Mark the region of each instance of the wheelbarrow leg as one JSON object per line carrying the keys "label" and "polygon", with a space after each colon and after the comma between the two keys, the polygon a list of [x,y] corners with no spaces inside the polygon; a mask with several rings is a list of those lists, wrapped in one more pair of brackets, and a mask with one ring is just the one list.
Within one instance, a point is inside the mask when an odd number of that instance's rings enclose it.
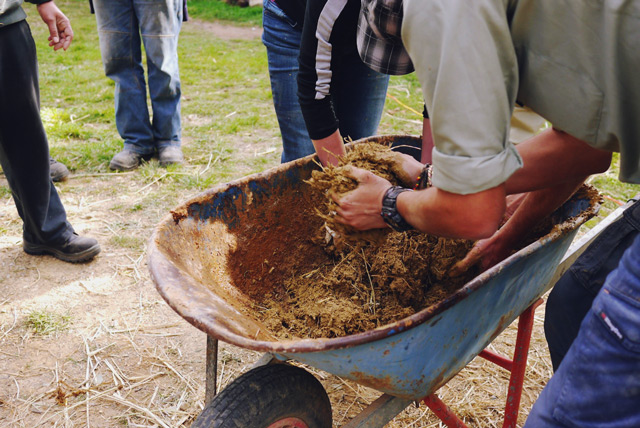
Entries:
{"label": "wheelbarrow leg", "polygon": [[539,298],[521,314],[518,321],[517,335],[513,360],[509,360],[501,356],[490,351],[484,350],[480,353],[480,356],[510,371],[511,372],[505,408],[505,414],[503,428],[512,428],[516,427],[527,361],[531,338],[535,312],[536,308],[542,304],[543,300]]}
{"label": "wheelbarrow leg", "polygon": [[422,400],[437,417],[449,428],[467,428],[467,426],[450,410],[446,404],[441,401],[439,397],[434,393],[433,393]]}
{"label": "wheelbarrow leg", "polygon": [[206,352],[205,388],[205,404],[210,402],[215,397],[217,390],[217,369],[218,347],[218,340],[207,335]]}
{"label": "wheelbarrow leg", "polygon": [[[528,354],[532,332],[535,310],[544,300],[538,299],[519,316],[514,356],[513,361],[487,350],[482,351],[479,356],[504,368],[511,372],[505,409],[503,428],[516,428],[520,402],[522,392]],[[449,428],[466,428],[466,425],[433,393],[422,400],[441,421]]]}
{"label": "wheelbarrow leg", "polygon": [[[206,348],[206,358],[205,381],[205,405],[213,400],[217,393],[217,372],[218,350],[218,340],[207,335]],[[272,354],[266,353],[251,367],[254,368],[280,361],[273,356]]]}
{"label": "wheelbarrow leg", "polygon": [[366,408],[347,424],[342,428],[383,428],[390,421],[412,403],[412,400],[404,399],[392,396],[387,394],[383,394]]}
{"label": "wheelbarrow leg", "polygon": [[541,298],[522,313],[519,318],[516,343],[508,391],[503,428],[515,428],[517,423],[520,403],[530,344],[534,319],[535,310],[542,302]]}

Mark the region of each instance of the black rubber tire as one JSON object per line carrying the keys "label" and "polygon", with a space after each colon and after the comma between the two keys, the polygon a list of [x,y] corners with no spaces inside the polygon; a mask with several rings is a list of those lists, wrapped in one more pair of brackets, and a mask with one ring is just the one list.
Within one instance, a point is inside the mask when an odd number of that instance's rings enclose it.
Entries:
{"label": "black rubber tire", "polygon": [[265,428],[278,421],[288,418],[299,418],[310,428],[332,428],[332,412],[328,395],[318,380],[305,370],[291,365],[278,363],[259,367],[241,375],[216,396],[205,408],[192,425],[192,428]]}

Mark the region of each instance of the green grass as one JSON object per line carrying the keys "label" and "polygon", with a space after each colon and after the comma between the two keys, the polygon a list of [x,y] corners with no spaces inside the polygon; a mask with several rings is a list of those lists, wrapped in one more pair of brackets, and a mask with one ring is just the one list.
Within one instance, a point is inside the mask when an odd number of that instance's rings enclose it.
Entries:
{"label": "green grass", "polygon": [[422,132],[422,123],[423,97],[419,83],[415,74],[401,76],[391,76],[387,93],[387,98],[383,115],[379,128],[379,134],[401,134],[420,135]]}
{"label": "green grass", "polygon": [[127,235],[118,235],[120,236],[115,236],[110,239],[111,243],[115,246],[118,247],[137,251],[141,251],[144,247],[145,239],[137,236]]}
{"label": "green grass", "polygon": [[[261,7],[240,8],[217,0],[189,0],[190,21],[185,22],[180,36],[179,51],[182,88],[183,150],[187,159],[187,166],[166,169],[158,168],[156,162],[145,165],[136,174],[145,185],[166,172],[173,173],[160,180],[162,193],[176,192],[189,194],[252,172],[258,172],[278,163],[281,150],[281,141],[271,97],[265,49],[260,39],[226,41],[208,33],[195,24],[197,20],[218,20],[261,26]],[[42,116],[48,136],[52,155],[67,166],[75,174],[107,173],[110,158],[122,148],[122,142],[116,131],[114,116],[113,82],[104,76],[94,15],[90,14],[85,0],[60,0],[56,3],[71,19],[75,34],[70,50],[54,52],[48,47],[46,29],[31,4],[24,4],[37,45],[40,70]],[[420,117],[409,109],[421,110],[422,102],[419,86],[414,76],[392,77],[389,95],[398,99],[404,106],[389,97],[379,132],[420,134]]]}
{"label": "green grass", "polygon": [[[277,163],[281,148],[276,120],[272,104],[265,49],[258,37],[252,40],[225,41],[186,21],[181,32],[179,47],[180,67],[183,96],[182,105],[184,152],[190,167],[198,166],[199,172],[185,166],[175,170],[194,175],[190,177],[172,177],[162,182],[172,182],[182,190],[200,190],[237,176],[238,172],[256,172]],[[76,173],[107,173],[110,158],[122,148],[122,142],[116,131],[114,116],[114,83],[104,76],[94,15],[90,14],[85,0],[61,0],[56,3],[71,19],[75,34],[70,50],[54,52],[47,46],[46,30],[32,6],[25,4],[38,50],[43,121],[49,138],[52,155]],[[211,16],[260,25],[261,7],[241,8],[218,1],[189,1],[191,20]],[[239,159],[239,142],[245,145],[271,145],[276,150],[269,156]],[[216,167],[201,173],[210,160],[216,160]],[[147,175],[143,167],[140,174]]]}
{"label": "green grass", "polygon": [[51,335],[51,334],[67,330],[71,321],[71,317],[66,314],[62,314],[46,310],[33,310],[27,314],[26,324],[35,334],[43,336]]}
{"label": "green grass", "polygon": [[[241,8],[216,0],[189,0],[190,21],[184,23],[179,42],[180,69],[182,82],[183,148],[187,161],[185,165],[163,169],[155,161],[145,165],[131,175],[131,186],[155,186],[153,192],[141,196],[135,212],[128,203],[118,209],[124,213],[166,210],[166,205],[213,186],[278,164],[281,151],[281,140],[271,98],[265,49],[258,37],[248,40],[223,40],[199,26],[197,20],[219,20],[245,25],[260,26],[261,7]],[[113,82],[104,76],[94,15],[90,14],[86,0],[60,0],[56,3],[71,19],[75,34],[74,42],[67,52],[53,52],[47,45],[47,33],[32,4],[25,3],[24,7],[27,12],[37,46],[39,59],[42,115],[49,139],[52,155],[67,165],[74,174],[108,174],[108,162],[123,146],[116,130],[114,116]],[[387,99],[378,134],[419,134],[421,130],[422,95],[415,73],[407,76],[392,76]],[[592,178],[591,182],[608,197],[602,209],[604,215],[617,207],[615,200],[623,202],[640,191],[640,186],[617,182],[617,156],[610,172]],[[113,196],[118,195],[118,188],[105,190]],[[0,196],[9,194],[6,188],[0,188]]]}
{"label": "green grass", "polygon": [[262,21],[262,8],[258,6],[250,7],[241,7],[230,5],[220,0],[188,0],[188,12],[190,17],[205,20],[215,20],[242,25],[260,26]]}

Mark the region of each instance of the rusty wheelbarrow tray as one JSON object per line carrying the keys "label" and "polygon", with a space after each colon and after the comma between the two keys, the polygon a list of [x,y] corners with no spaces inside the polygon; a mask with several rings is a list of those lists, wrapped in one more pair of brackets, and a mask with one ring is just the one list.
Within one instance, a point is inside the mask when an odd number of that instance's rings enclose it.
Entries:
{"label": "rusty wheelbarrow tray", "polygon": [[[580,226],[595,213],[597,204],[586,197],[574,197],[556,212],[556,226],[547,234],[472,280],[446,299],[411,316],[373,330],[344,337],[321,339],[278,340],[246,310],[248,290],[238,290],[230,276],[230,263],[237,263],[234,257],[242,246],[251,244],[252,239],[260,239],[260,221],[268,216],[282,216],[283,227],[273,245],[278,257],[300,257],[296,251],[291,251],[291,241],[297,225],[290,227],[291,220],[300,215],[296,201],[305,196],[304,182],[318,166],[311,156],[203,192],[178,207],[158,225],[150,242],[149,263],[152,278],[159,292],[171,307],[189,322],[209,336],[241,347],[267,353],[281,360],[292,359],[405,400],[418,400],[436,391],[463,368],[526,309],[540,298],[551,286],[550,280]],[[416,145],[416,137],[387,136],[368,139],[395,145]]]}

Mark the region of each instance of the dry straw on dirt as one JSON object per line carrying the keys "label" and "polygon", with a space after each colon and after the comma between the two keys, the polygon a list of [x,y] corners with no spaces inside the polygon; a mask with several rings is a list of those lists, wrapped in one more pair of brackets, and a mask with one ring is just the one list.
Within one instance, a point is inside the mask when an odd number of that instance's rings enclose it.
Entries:
{"label": "dry straw on dirt", "polygon": [[[348,168],[352,166],[369,170],[396,184],[410,186],[410,180],[399,167],[397,154],[386,145],[371,142],[353,145],[337,167],[329,166],[320,171],[314,171],[307,190],[324,196],[325,203],[319,209],[316,204],[306,206],[305,211],[315,211],[324,222],[315,240],[302,241],[292,254],[299,254],[293,262],[299,262],[299,257],[313,257],[312,270],[296,273],[285,279],[284,288],[274,287],[256,301],[256,313],[269,330],[281,338],[333,338],[363,332],[403,319],[445,298],[477,274],[475,268],[456,278],[448,278],[448,270],[466,254],[473,244],[473,241],[445,239],[427,235],[418,231],[396,232],[388,228],[364,232],[354,231],[337,222],[332,214],[337,206],[329,194],[343,194],[357,187],[357,182],[347,175]],[[324,258],[306,249],[305,244],[325,247]]]}

